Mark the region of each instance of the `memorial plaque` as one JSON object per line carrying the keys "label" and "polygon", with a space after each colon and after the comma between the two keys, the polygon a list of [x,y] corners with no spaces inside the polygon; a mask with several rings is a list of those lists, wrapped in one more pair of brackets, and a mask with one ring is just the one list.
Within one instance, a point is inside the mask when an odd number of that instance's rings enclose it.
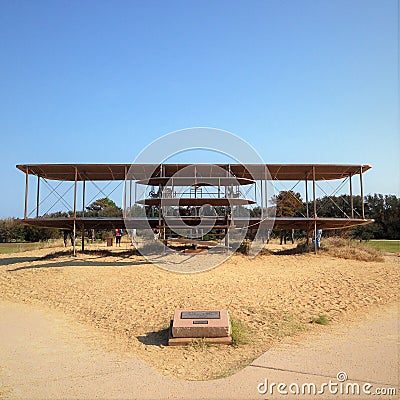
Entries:
{"label": "memorial plaque", "polygon": [[195,310],[191,311],[187,310],[175,310],[171,330],[172,338],[226,338],[230,336],[231,332],[228,310]]}
{"label": "memorial plaque", "polygon": [[221,318],[220,311],[185,311],[181,312],[181,319],[219,319]]}

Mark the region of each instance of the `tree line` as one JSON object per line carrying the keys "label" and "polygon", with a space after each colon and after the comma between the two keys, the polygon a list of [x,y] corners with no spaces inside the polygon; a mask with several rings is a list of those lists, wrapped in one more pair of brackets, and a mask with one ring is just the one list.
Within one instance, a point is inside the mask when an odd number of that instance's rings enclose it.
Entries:
{"label": "tree line", "polygon": [[[365,240],[374,239],[400,239],[400,198],[394,195],[371,194],[364,197],[364,210],[365,218],[374,219],[374,223],[337,232],[337,234],[345,234],[354,238]],[[53,228],[42,228],[23,225],[19,219],[14,218],[0,219],[0,243],[11,242],[34,242],[60,238],[63,234],[60,230]],[[307,205],[298,193],[291,191],[282,191],[272,199],[271,213],[275,213],[277,217],[307,217]],[[316,200],[317,216],[322,217],[352,217],[351,204],[351,199],[349,195],[341,196],[326,196]],[[111,200],[106,197],[95,201],[86,207],[84,215],[88,217],[122,217],[122,209]],[[361,196],[353,196],[353,212],[354,218],[361,218],[362,214]],[[58,212],[45,215],[44,217],[73,217],[73,211]],[[251,216],[261,216],[261,210],[258,206],[249,211]],[[311,218],[314,213],[313,201],[308,201],[308,214]],[[78,217],[83,216],[82,211],[77,213]],[[96,236],[101,237],[101,230]],[[225,210],[217,210],[223,214]],[[136,205],[133,207],[141,207]],[[131,215],[135,215],[134,211]]]}
{"label": "tree line", "polygon": [[[364,197],[364,217],[367,219],[374,219],[374,223],[355,227],[343,230],[337,230],[331,233],[348,236],[362,240],[379,239],[400,239],[400,199],[395,195],[371,194]],[[351,195],[343,195],[341,196],[326,196],[316,199],[316,212],[318,217],[335,218],[362,218],[362,207],[361,196],[353,196],[353,213],[352,210]],[[275,213],[276,217],[314,217],[314,205],[312,201],[304,202],[300,194],[292,191],[282,191],[277,195],[272,198],[273,207],[269,207],[270,214]],[[252,216],[261,216],[261,209],[257,207],[250,212]]]}
{"label": "tree line", "polygon": [[[63,231],[55,228],[43,228],[32,226],[23,225],[21,220],[14,218],[0,219],[0,243],[15,242],[30,242],[47,241],[50,239],[60,239],[63,235]],[[110,198],[102,198],[95,201],[86,207],[85,212],[81,211],[77,212],[77,217],[82,217],[83,213],[86,217],[122,217],[122,209],[115,204]],[[47,218],[71,218],[74,214],[72,210],[67,212],[57,212],[46,214],[42,217]],[[99,230],[95,233],[97,238],[102,238],[104,231]]]}

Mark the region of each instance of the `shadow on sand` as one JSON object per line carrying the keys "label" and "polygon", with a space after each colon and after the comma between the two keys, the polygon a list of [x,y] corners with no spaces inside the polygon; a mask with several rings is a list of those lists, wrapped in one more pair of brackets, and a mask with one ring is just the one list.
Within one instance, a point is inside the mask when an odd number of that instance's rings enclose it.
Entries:
{"label": "shadow on sand", "polygon": [[[13,272],[30,269],[51,268],[76,267],[91,267],[114,266],[131,266],[145,264],[149,263],[145,259],[132,261],[131,256],[136,256],[141,254],[136,250],[127,250],[129,251],[114,252],[106,250],[86,250],[84,258],[78,257],[74,257],[71,250],[54,252],[41,257],[24,257],[5,259],[0,260],[0,265],[9,265],[17,263],[30,262],[36,261],[38,263],[34,265],[25,265],[12,269],[6,270],[9,272]],[[104,257],[114,258],[116,260],[107,261],[103,261]],[[65,258],[61,261],[59,261],[60,258]]]}
{"label": "shadow on sand", "polygon": [[137,339],[142,343],[146,345],[160,346],[162,345],[167,346],[168,344],[169,328],[170,327],[154,332],[147,332],[146,335],[142,336],[138,336]]}
{"label": "shadow on sand", "polygon": [[307,244],[303,243],[298,243],[295,247],[284,249],[279,250],[263,249],[261,250],[260,255],[293,255],[310,253],[311,249]]}
{"label": "shadow on sand", "polygon": [[6,258],[0,258],[0,266],[5,266],[20,263],[31,262],[39,260],[39,258],[37,257],[8,257]]}

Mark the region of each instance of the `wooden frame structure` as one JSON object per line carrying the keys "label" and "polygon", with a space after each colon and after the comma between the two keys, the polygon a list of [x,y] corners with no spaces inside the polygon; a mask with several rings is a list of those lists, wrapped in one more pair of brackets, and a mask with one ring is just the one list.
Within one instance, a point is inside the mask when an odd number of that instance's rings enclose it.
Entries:
{"label": "wooden frame structure", "polygon": [[[269,220],[268,207],[268,181],[304,181],[307,208],[305,217],[274,217],[274,229],[299,229],[309,231],[319,229],[341,229],[374,222],[365,218],[363,195],[363,173],[370,169],[370,165],[309,164],[141,164],[32,164],[30,165],[17,165],[18,169],[25,173],[25,202],[23,223],[35,226],[56,228],[75,231],[89,229],[111,229],[124,228],[128,220],[130,229],[162,229],[164,239],[166,226],[182,227],[182,220],[185,227],[197,227],[201,218],[206,227],[226,230],[238,228],[258,229],[262,221]],[[85,200],[86,184],[90,181],[123,181],[123,217],[85,217]],[[316,186],[317,181],[349,179],[349,185],[351,204],[351,217],[331,218],[317,217]],[[40,184],[42,179],[56,181],[68,181],[74,183],[72,217],[50,218],[40,215]],[[257,204],[261,207],[261,217],[236,218],[229,212],[230,208]],[[353,191],[352,177],[359,175],[362,203],[361,218],[354,218]],[[29,175],[37,176],[35,217],[31,219],[28,211]],[[202,217],[198,210],[206,204],[226,208],[225,215],[211,218],[207,227],[207,218]],[[156,207],[159,211],[157,217],[146,216],[130,216],[128,211],[134,204],[146,207]],[[195,213],[186,216],[166,215],[163,211],[165,207],[178,208],[182,206],[192,208]],[[260,189],[259,201],[241,195],[241,188],[252,184]],[[77,216],[77,187],[82,184],[82,216]],[[137,189],[140,185],[154,189],[143,198],[137,198]],[[175,188],[191,187],[190,195],[177,194]],[[203,196],[204,187],[213,187],[216,191],[213,196]],[[309,208],[309,182],[312,182],[312,217]]]}

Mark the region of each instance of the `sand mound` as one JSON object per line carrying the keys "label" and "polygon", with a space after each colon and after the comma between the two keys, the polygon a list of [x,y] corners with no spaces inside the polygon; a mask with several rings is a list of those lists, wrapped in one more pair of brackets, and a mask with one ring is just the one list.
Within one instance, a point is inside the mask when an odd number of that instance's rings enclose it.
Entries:
{"label": "sand mound", "polygon": [[[311,319],[323,314],[333,323],[356,317],[371,307],[397,301],[399,285],[399,264],[396,257],[384,256],[384,262],[335,259],[329,253],[289,255],[261,255],[252,260],[243,255],[235,255],[215,269],[197,274],[179,274],[166,271],[148,263],[144,258],[121,249],[119,252],[86,254],[73,258],[68,253],[37,259],[26,253],[0,256],[0,299],[39,304],[60,310],[66,314],[95,327],[104,334],[104,346],[134,354],[166,375],[188,379],[208,379],[227,375],[246,365],[285,336],[297,334],[308,329],[330,329],[309,323]],[[181,348],[166,347],[166,328],[175,308],[197,309],[228,308],[234,320],[239,322],[247,343],[237,346],[189,346]],[[36,256],[46,256],[50,251],[41,250]]]}

